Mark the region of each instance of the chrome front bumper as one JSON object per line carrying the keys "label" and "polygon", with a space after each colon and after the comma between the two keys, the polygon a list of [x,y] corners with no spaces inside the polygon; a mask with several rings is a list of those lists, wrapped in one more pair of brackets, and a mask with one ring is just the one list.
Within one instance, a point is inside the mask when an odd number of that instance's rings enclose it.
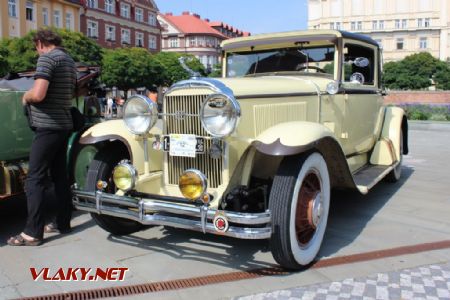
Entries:
{"label": "chrome front bumper", "polygon": [[[136,198],[105,193],[100,191],[90,192],[73,190],[74,198],[73,202],[76,208],[83,211],[128,219],[133,220],[145,225],[161,225],[191,230],[243,239],[267,239],[271,236],[270,211],[262,213],[245,213],[233,212],[211,209],[204,205],[198,206],[147,198]],[[212,222],[217,213],[226,217],[229,223],[229,228],[225,232],[217,231]]]}

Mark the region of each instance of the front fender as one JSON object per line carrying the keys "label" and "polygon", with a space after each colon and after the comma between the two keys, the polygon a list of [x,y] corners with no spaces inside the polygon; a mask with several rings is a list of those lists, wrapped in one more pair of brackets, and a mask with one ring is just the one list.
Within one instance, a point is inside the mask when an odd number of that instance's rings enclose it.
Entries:
{"label": "front fender", "polygon": [[[96,124],[84,132],[80,139],[80,144],[89,145],[103,143],[109,143],[114,141],[118,141],[124,145],[127,149],[132,163],[141,174],[144,173],[144,145],[142,136],[135,135],[128,131],[122,120],[112,120]],[[149,171],[158,171],[162,169],[163,159],[163,154],[161,151],[157,151],[152,148],[152,140],[149,139],[148,145],[149,161]],[[151,129],[150,134],[162,134],[161,123],[159,120],[156,125]]]}
{"label": "front fender", "polygon": [[270,155],[281,156],[298,154],[309,150],[314,147],[314,143],[327,137],[334,139],[333,133],[326,127],[321,124],[301,121],[297,121],[295,122],[288,122],[279,124],[266,130],[259,135],[252,144],[259,152]]}

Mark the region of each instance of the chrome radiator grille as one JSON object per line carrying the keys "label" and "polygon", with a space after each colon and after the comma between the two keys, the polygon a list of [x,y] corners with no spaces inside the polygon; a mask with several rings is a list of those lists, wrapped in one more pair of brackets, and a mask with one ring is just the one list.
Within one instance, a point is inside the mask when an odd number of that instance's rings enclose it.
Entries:
{"label": "chrome radiator grille", "polygon": [[[164,100],[165,113],[170,115],[165,115],[165,134],[194,134],[198,136],[208,137],[209,136],[203,128],[199,116],[202,103],[208,95],[191,95],[189,96],[166,96]],[[168,169],[167,168],[169,184],[178,184],[179,178],[183,171],[192,168],[197,169],[204,173],[208,179],[209,188],[216,188],[223,183],[222,173],[223,169],[223,161],[222,157],[218,159],[211,159],[209,152],[211,145],[211,140],[205,140],[205,150],[204,154],[197,154],[196,158],[178,157],[170,156],[168,152],[166,154]]]}

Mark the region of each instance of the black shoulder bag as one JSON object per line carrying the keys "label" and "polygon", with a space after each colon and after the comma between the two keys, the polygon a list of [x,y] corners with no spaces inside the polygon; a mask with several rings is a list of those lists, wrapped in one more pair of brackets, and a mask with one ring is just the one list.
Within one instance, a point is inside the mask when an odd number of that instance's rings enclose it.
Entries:
{"label": "black shoulder bag", "polygon": [[78,97],[77,93],[78,87],[78,83],[76,79],[75,92],[76,101],[77,103],[77,107],[72,107],[70,108],[70,112],[72,117],[73,125],[73,131],[78,131],[82,130],[85,126],[86,120],[85,121],[85,117],[78,109]]}

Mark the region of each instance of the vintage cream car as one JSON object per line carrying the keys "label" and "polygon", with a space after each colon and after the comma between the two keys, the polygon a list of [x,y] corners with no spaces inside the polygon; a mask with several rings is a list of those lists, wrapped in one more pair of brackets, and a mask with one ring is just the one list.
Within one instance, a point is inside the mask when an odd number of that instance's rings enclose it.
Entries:
{"label": "vintage cream car", "polygon": [[268,34],[223,41],[223,79],[195,78],[174,84],[164,95],[163,112],[159,114],[153,102],[141,95],[129,98],[124,109],[124,119],[101,123],[87,130],[81,139],[92,159],[86,177],[74,190],[74,203],[78,209],[90,212],[99,226],[114,234],[128,234],[139,230],[145,225],[163,225],[244,239],[269,239],[273,257],[283,267],[297,269],[312,262],[319,251],[326,227],[330,204],[330,189],[357,189],[364,194],[383,178],[395,181],[400,179],[402,155],[407,153],[407,121],[402,109],[383,106],[381,79],[381,51],[376,41],[367,37],[340,31],[316,30]]}

